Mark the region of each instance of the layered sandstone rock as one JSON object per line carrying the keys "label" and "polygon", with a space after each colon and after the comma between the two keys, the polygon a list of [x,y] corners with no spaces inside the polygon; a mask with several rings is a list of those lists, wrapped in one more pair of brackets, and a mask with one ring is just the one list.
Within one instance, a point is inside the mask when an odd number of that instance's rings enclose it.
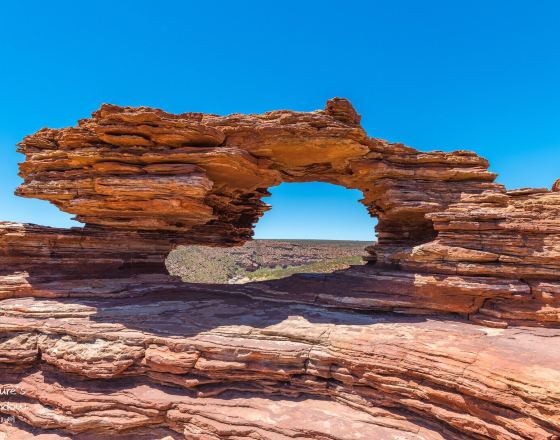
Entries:
{"label": "layered sandstone rock", "polygon": [[25,138],[19,149],[27,158],[20,168],[24,182],[18,189],[18,195],[48,200],[86,224],[113,230],[149,230],[180,235],[180,243],[234,244],[250,238],[252,226],[267,207],[260,199],[268,194],[267,188],[283,182],[322,181],[362,190],[365,196],[363,202],[372,214],[379,217],[378,235],[380,243],[388,246],[422,242],[434,237],[434,231],[424,214],[442,210],[466,193],[478,193],[498,186],[492,182],[495,175],[487,171],[487,161],[470,152],[440,153],[422,153],[402,145],[370,138],[357,123],[359,119],[347,100],[330,100],[324,111],[310,112],[275,111],[259,115],[231,115],[225,117],[192,113],[174,115],[148,108],[127,108],[105,105],[89,119],[81,120],[77,127],[56,130],[45,129]]}
{"label": "layered sandstone rock", "polygon": [[[485,160],[468,151],[422,153],[408,147],[368,137],[359,124],[360,118],[347,100],[333,98],[321,112],[274,111],[260,115],[169,114],[157,109],[105,106],[70,129],[44,129],[23,139],[20,195],[48,200],[86,224],[83,228],[64,229],[0,222],[0,385],[3,393],[0,416],[15,419],[0,425],[0,438],[259,439],[558,439],[560,434],[560,216],[559,188],[508,191],[496,182]],[[378,244],[370,249],[369,264],[332,274],[298,275],[281,280],[235,286],[184,284],[166,273],[165,256],[178,244],[233,246],[251,239],[253,223],[269,208],[261,200],[273,184],[307,181],[328,182],[363,191],[366,209],[378,219]]]}
{"label": "layered sandstone rock", "polygon": [[9,412],[33,427],[64,429],[72,433],[98,432],[105,439],[116,430],[127,436],[130,429],[165,426],[190,438],[432,438],[552,439],[560,429],[560,373],[557,362],[560,349],[560,330],[498,330],[470,324],[463,321],[399,317],[391,313],[365,315],[300,305],[284,305],[208,293],[148,294],[131,304],[129,300],[43,300],[32,298],[4,300],[0,306],[1,330],[6,334],[0,349],[7,370],[2,376],[2,387],[19,391]]}
{"label": "layered sandstone rock", "polygon": [[152,291],[166,290],[180,283],[168,275],[165,266],[165,256],[169,247],[169,240],[148,233],[127,231],[109,231],[92,228],[73,228],[68,230],[27,224],[0,222],[0,299],[29,296],[42,297],[89,296],[98,297],[111,297],[140,295]]}

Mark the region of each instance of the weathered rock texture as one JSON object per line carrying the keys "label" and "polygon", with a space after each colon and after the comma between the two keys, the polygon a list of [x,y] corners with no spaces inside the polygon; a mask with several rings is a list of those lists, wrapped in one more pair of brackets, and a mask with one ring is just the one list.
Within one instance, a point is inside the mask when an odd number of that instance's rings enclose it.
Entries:
{"label": "weathered rock texture", "polygon": [[[0,425],[0,438],[29,438],[348,439],[559,439],[560,431],[560,192],[541,189],[508,191],[496,182],[485,160],[468,151],[422,153],[408,147],[368,137],[359,124],[360,118],[347,100],[332,99],[322,112],[277,111],[258,115],[171,114],[148,108],[124,108],[106,105],[73,128],[41,130],[19,144],[27,159],[21,166],[20,195],[48,200],[86,224],[84,228],[62,229],[11,223],[0,223],[0,382],[4,391],[0,413],[18,421]],[[369,264],[332,274],[296,276],[282,280],[234,286],[185,285],[167,274],[163,260],[176,244],[236,245],[250,239],[254,222],[269,208],[261,201],[270,185],[306,181],[328,182],[362,190],[367,210],[378,219],[378,244],[370,249]]]}

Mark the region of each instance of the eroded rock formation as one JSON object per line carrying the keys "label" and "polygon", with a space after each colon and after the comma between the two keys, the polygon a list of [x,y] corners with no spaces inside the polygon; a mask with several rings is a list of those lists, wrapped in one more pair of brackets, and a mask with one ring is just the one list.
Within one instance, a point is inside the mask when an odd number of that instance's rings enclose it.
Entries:
{"label": "eroded rock formation", "polygon": [[[84,228],[62,229],[11,223],[0,223],[0,386],[13,393],[2,399],[2,414],[18,421],[0,426],[7,438],[32,438],[49,433],[53,438],[324,439],[558,439],[560,429],[560,192],[538,189],[508,191],[496,182],[485,160],[468,151],[422,153],[408,147],[368,137],[359,124],[360,118],[347,100],[333,98],[321,112],[274,111],[260,115],[169,114],[157,109],[105,106],[73,128],[42,130],[23,139],[20,195],[48,200],[86,224]],[[328,182],[363,191],[365,207],[378,219],[378,244],[370,249],[369,264],[332,274],[294,276],[282,280],[234,286],[184,284],[167,274],[163,260],[176,244],[231,246],[250,240],[253,225],[268,208],[261,200],[273,184],[306,181]]]}

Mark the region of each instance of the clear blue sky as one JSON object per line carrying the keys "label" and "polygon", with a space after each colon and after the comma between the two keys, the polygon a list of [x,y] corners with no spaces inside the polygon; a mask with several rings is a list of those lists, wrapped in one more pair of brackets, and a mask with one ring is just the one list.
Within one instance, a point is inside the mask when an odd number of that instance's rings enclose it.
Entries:
{"label": "clear blue sky", "polygon": [[278,186],[270,188],[271,196],[263,200],[273,207],[260,219],[255,228],[255,238],[331,239],[360,240],[374,241],[375,237],[374,227],[378,220],[370,217],[364,205],[358,202],[364,196],[360,190],[349,190],[341,186],[316,182],[310,183],[284,183]]}
{"label": "clear blue sky", "polygon": [[[335,96],[349,97],[363,117],[363,125],[371,135],[402,142],[423,150],[469,148],[490,159],[494,171],[500,173],[499,181],[511,188],[526,186],[549,187],[560,174],[560,3],[556,1],[361,1],[348,2],[314,1],[280,2],[250,1],[93,1],[3,1],[0,7],[0,219],[68,226],[70,217],[45,202],[15,198],[12,192],[19,182],[16,163],[22,160],[13,147],[23,136],[45,126],[58,127],[72,125],[106,102],[133,106],[148,105],[174,112],[197,111],[218,113],[255,112],[285,108],[303,110],[322,108],[326,99]],[[328,238],[370,238],[369,226],[359,231],[316,225],[324,218],[336,226],[344,215],[348,223],[366,211],[337,208],[355,200],[355,194],[338,191],[315,209],[316,222],[308,223],[310,237],[320,230]],[[286,212],[279,218],[295,218],[302,212],[299,200],[317,190],[317,185],[307,185],[296,194],[298,186],[278,187],[269,203]]]}

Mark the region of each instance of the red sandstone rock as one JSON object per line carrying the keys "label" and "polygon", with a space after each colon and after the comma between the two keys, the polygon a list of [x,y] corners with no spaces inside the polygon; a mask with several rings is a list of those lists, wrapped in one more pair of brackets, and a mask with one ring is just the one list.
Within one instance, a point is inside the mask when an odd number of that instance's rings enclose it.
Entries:
{"label": "red sandstone rock", "polygon": [[359,124],[359,118],[347,100],[337,99],[328,102],[326,110],[308,113],[284,111],[269,112],[262,115],[236,115],[223,116],[192,114],[172,115],[159,110],[105,105],[89,119],[80,120],[78,127],[55,130],[45,129],[25,138],[19,149],[27,158],[20,168],[24,182],[18,189],[18,195],[49,200],[63,210],[77,215],[77,219],[86,223],[113,229],[170,231],[179,234],[183,243],[203,242],[226,245],[249,239],[252,225],[267,208],[260,199],[268,194],[265,189],[281,182],[323,181],[363,190],[365,204],[372,214],[379,216],[378,239],[387,245],[417,243],[433,236],[433,231],[423,214],[444,209],[463,195],[500,187],[492,183],[494,175],[487,171],[488,162],[470,152],[440,153],[421,153],[407,147],[368,137]]}
{"label": "red sandstone rock", "polygon": [[[333,99],[319,112],[274,111],[260,115],[169,114],[157,109],[105,106],[73,128],[41,130],[19,144],[27,160],[19,167],[24,181],[17,194],[48,200],[87,224],[84,228],[61,229],[0,222],[0,385],[20,391],[12,403],[2,408],[0,416],[16,416],[15,426],[0,425],[0,438],[70,438],[308,439],[558,439],[560,435],[560,225],[560,198],[558,188],[507,191],[495,182],[486,160],[468,151],[423,153],[406,146],[368,137],[359,125],[360,117],[347,100]],[[298,275],[282,280],[234,286],[183,284],[165,272],[164,257],[177,243],[232,246],[250,239],[254,222],[269,208],[260,199],[278,182],[322,181],[362,190],[368,212],[378,217],[378,244],[369,249],[371,264],[332,274]]]}
{"label": "red sandstone rock", "polygon": [[[466,437],[551,439],[560,430],[560,372],[557,368],[560,338],[559,330],[494,330],[457,320],[413,319],[388,313],[363,315],[308,306],[285,305],[210,294],[151,294],[137,299],[132,306],[128,300],[99,301],[16,299],[2,301],[0,331],[16,332],[30,341],[26,349],[37,357],[28,356],[26,370],[4,374],[0,385],[23,390],[13,402],[27,402],[31,409],[10,411],[32,426],[66,429],[74,433],[94,430],[105,433],[162,424],[180,433],[214,434],[216,438],[234,438],[250,427],[265,438],[289,438],[298,432],[305,438],[322,438],[331,426],[333,438],[359,438],[349,431],[351,425],[366,438],[462,438]],[[20,358],[21,349],[14,344],[0,345],[1,359]],[[114,378],[108,382],[92,382],[84,378]],[[392,427],[385,434],[382,427]]]}

